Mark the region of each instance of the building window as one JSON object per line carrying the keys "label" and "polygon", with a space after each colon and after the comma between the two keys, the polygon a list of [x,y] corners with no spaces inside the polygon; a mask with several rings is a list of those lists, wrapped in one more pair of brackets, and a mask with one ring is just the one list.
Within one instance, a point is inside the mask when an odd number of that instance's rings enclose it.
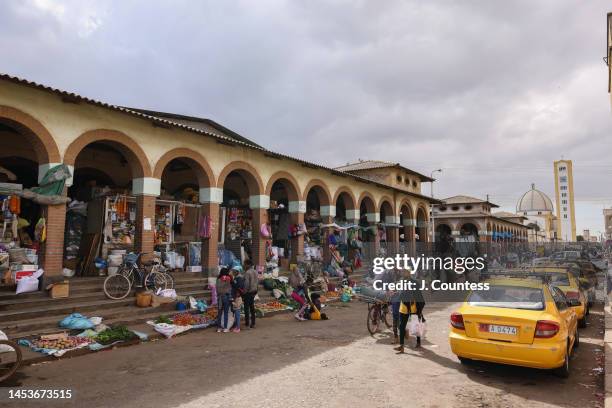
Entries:
{"label": "building window", "polygon": [[565,176],[561,176],[560,178],[560,182],[567,182],[567,177]]}
{"label": "building window", "polygon": [[565,171],[566,169],[566,167],[565,166],[561,166],[560,168],[559,166],[559,171]]}
{"label": "building window", "polygon": [[417,181],[413,180],[412,182],[412,186],[415,188],[416,188],[418,184],[417,185]]}
{"label": "building window", "polygon": [[562,204],[567,204],[567,200],[562,200]]}
{"label": "building window", "polygon": [[567,207],[563,207],[563,211],[566,212],[567,211]]}
{"label": "building window", "polygon": [[567,186],[560,186],[560,189],[563,190],[567,190]]}
{"label": "building window", "polygon": [[410,184],[410,180],[408,178],[404,178],[404,181],[407,186],[411,185]]}
{"label": "building window", "polygon": [[565,197],[568,195],[565,193],[561,193],[561,197]]}
{"label": "building window", "polygon": [[565,219],[567,219],[567,214],[564,214],[563,217]]}
{"label": "building window", "polygon": [[397,182],[400,183],[402,182],[402,177],[401,176],[397,176]]}
{"label": "building window", "polygon": [[439,207],[439,210],[442,211],[446,211],[447,209],[447,207],[443,206]]}
{"label": "building window", "polygon": [[465,208],[465,210],[469,210],[468,211],[472,209],[473,208],[472,205],[466,205]]}
{"label": "building window", "polygon": [[452,209],[452,211],[457,211],[459,210],[459,206],[454,206],[450,209]]}

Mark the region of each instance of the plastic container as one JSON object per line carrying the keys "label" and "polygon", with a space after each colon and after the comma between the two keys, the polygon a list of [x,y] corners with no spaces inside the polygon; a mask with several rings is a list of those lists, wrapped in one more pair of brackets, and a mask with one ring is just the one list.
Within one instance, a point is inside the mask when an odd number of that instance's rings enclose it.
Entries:
{"label": "plastic container", "polygon": [[110,266],[107,268],[107,272],[108,276],[111,276],[117,274],[119,267],[117,266]]}
{"label": "plastic container", "polygon": [[150,293],[142,292],[136,294],[136,305],[139,307],[148,307],[151,305],[152,301],[152,296]]}

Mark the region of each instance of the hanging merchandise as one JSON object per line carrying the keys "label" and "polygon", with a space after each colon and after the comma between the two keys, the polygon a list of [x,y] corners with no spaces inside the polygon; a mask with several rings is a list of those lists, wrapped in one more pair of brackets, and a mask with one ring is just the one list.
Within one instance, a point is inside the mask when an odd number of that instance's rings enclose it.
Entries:
{"label": "hanging merchandise", "polygon": [[44,217],[41,217],[38,221],[35,228],[35,240],[42,243],[46,241],[46,221]]}
{"label": "hanging merchandise", "polygon": [[211,237],[212,227],[212,218],[208,215],[201,215],[199,219],[198,226],[198,237],[207,239]]}
{"label": "hanging merchandise", "polygon": [[19,215],[21,211],[21,201],[20,197],[14,195],[10,197],[9,202],[9,206],[10,212],[16,215]]}

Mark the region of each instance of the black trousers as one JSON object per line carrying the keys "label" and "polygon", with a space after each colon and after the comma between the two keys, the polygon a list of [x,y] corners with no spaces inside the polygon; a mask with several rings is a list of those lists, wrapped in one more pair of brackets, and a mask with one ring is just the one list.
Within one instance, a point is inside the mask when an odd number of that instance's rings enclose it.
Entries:
{"label": "black trousers", "polygon": [[254,298],[257,293],[255,292],[250,292],[243,295],[244,308],[245,316],[245,322],[247,326],[254,326],[256,319],[254,302]]}
{"label": "black trousers", "polygon": [[[400,313],[399,326],[399,343],[402,347],[404,344],[405,337],[407,324],[409,320],[410,316],[410,314],[404,314]],[[420,343],[420,337],[417,336],[417,345],[421,344]],[[415,317],[417,317],[418,318],[416,314]]]}

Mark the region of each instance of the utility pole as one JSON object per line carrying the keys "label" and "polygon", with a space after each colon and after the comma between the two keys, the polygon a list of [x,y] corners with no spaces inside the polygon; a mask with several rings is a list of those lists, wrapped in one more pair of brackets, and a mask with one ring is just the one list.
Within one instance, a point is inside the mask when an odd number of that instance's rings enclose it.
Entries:
{"label": "utility pole", "polygon": [[[431,217],[432,239],[432,243],[435,243],[435,220],[434,209],[434,205],[435,204],[431,203]],[[430,177],[431,180],[430,193],[432,199],[434,197],[433,186],[435,180],[433,178],[434,173],[438,172],[442,173],[442,169],[440,168],[441,169],[436,169],[432,171],[431,170]]]}

